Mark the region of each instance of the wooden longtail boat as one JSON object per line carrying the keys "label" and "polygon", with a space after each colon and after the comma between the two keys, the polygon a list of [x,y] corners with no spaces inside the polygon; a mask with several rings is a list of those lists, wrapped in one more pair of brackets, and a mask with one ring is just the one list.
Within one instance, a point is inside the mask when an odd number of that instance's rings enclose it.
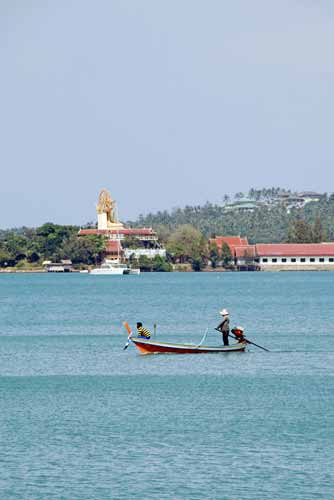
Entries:
{"label": "wooden longtail boat", "polygon": [[178,344],[163,342],[158,342],[143,338],[131,337],[131,340],[135,345],[141,354],[156,354],[160,353],[181,354],[220,353],[239,352],[244,351],[247,345],[247,342],[242,342],[226,346],[209,346],[190,344]]}

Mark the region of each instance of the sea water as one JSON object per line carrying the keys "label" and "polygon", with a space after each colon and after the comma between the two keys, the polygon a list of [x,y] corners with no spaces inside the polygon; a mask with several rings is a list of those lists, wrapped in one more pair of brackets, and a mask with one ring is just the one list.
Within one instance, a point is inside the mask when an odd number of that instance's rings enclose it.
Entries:
{"label": "sea water", "polygon": [[[152,499],[291,500],[334,500],[334,386],[333,307],[334,273],[151,273],[134,276],[93,276],[82,274],[0,274],[0,499]],[[127,335],[121,323],[127,320],[132,327],[140,320],[161,341],[190,342],[199,343],[207,328],[206,344],[220,344],[222,336],[213,329],[221,321],[218,312],[224,307],[230,310],[231,324],[244,326],[247,338],[271,350],[266,352],[252,345],[247,353],[140,356],[133,345],[123,350]]]}

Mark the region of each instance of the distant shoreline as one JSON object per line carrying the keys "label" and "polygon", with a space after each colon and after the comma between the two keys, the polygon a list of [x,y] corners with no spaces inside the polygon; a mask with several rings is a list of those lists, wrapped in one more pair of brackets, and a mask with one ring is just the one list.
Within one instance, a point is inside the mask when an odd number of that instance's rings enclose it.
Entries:
{"label": "distant shoreline", "polygon": [[[298,267],[292,268],[292,267],[288,269],[284,268],[272,269],[262,269],[259,271],[243,271],[227,269],[206,269],[199,271],[195,271],[191,269],[183,270],[175,270],[167,272],[151,271],[142,271],[142,274],[159,273],[157,274],[180,273],[195,273],[199,274],[208,273],[218,273],[216,274],[225,273],[240,273],[244,272],[265,273],[292,272],[333,272],[334,270],[332,267],[324,268],[309,268],[307,269]],[[42,269],[26,269],[22,270],[18,269],[17,270],[13,269],[8,270],[0,269],[0,274],[58,274],[62,275],[67,274],[84,274],[79,270],[74,270],[70,272],[48,272]]]}

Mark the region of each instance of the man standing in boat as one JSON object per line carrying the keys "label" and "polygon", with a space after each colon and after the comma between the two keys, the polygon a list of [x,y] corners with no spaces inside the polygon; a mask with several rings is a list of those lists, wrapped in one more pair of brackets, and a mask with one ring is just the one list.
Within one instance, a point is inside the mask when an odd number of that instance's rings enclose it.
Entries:
{"label": "man standing in boat", "polygon": [[220,310],[220,314],[223,318],[223,320],[218,326],[216,329],[222,332],[222,335],[224,346],[228,346],[229,344],[229,334],[230,330],[229,325],[229,312],[225,309]]}
{"label": "man standing in boat", "polygon": [[145,328],[143,326],[142,322],[137,322],[137,329],[138,337],[147,338],[145,339],[150,339],[151,335],[149,331]]}

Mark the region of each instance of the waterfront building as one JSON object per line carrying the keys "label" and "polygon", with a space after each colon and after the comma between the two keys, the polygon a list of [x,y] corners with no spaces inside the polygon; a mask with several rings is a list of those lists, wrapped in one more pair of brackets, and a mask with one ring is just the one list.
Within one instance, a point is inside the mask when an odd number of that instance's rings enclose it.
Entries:
{"label": "waterfront building", "polygon": [[215,244],[219,250],[221,250],[224,243],[227,244],[231,252],[232,257],[233,256],[235,252],[235,248],[237,247],[241,247],[248,246],[248,242],[247,238],[243,238],[239,235],[240,236],[216,236],[215,238],[211,238],[208,243]]}
{"label": "waterfront building", "polygon": [[242,246],[235,246],[233,256],[235,265],[236,265],[238,270],[247,270],[254,271],[261,270],[257,260],[257,256],[256,245],[244,245]]}
{"label": "waterfront building", "polygon": [[108,239],[106,242],[104,257],[105,259],[117,261],[122,259],[124,255],[124,252],[122,247],[120,241],[112,239]]}
{"label": "waterfront building", "polygon": [[210,240],[210,242],[215,243],[220,250],[225,242],[229,247],[231,252],[232,260],[238,270],[262,270],[266,271],[273,270],[315,270],[334,269],[334,242],[310,243],[306,244],[288,243],[259,243],[252,245],[249,244],[247,238],[242,238],[239,236],[219,236]]}
{"label": "waterfront building", "polygon": [[62,272],[72,272],[73,270],[72,261],[68,259],[64,259],[59,262],[44,261],[43,264],[44,267],[47,272],[53,272],[57,273]]}
{"label": "waterfront building", "polygon": [[225,244],[229,247],[231,254],[231,262],[236,266],[238,270],[258,270],[259,266],[255,261],[256,253],[254,245],[249,245],[247,237],[243,238],[239,235],[240,236],[218,236],[209,240],[209,243],[216,244],[217,248],[221,251],[224,244]]}
{"label": "waterfront building", "polygon": [[274,270],[294,268],[295,269],[315,269],[334,268],[334,242],[324,242],[322,243],[296,244],[295,243],[275,244],[256,244],[256,255],[255,260],[260,266],[262,270]]}
{"label": "waterfront building", "polygon": [[[158,241],[158,237],[155,231],[151,228],[133,228],[125,227],[123,223],[119,221],[118,217],[116,201],[112,199],[109,193],[106,189],[102,189],[99,195],[98,202],[96,206],[97,218],[97,227],[81,229],[78,234],[81,237],[92,235],[100,235],[104,237],[106,241],[104,256],[109,259],[114,260],[124,257],[125,258],[134,253],[139,255],[141,251],[147,250],[147,256],[152,259],[157,255],[161,255],[162,249],[165,253]],[[131,253],[128,253],[127,242],[130,238],[132,248],[137,241],[137,246],[131,249]]]}

